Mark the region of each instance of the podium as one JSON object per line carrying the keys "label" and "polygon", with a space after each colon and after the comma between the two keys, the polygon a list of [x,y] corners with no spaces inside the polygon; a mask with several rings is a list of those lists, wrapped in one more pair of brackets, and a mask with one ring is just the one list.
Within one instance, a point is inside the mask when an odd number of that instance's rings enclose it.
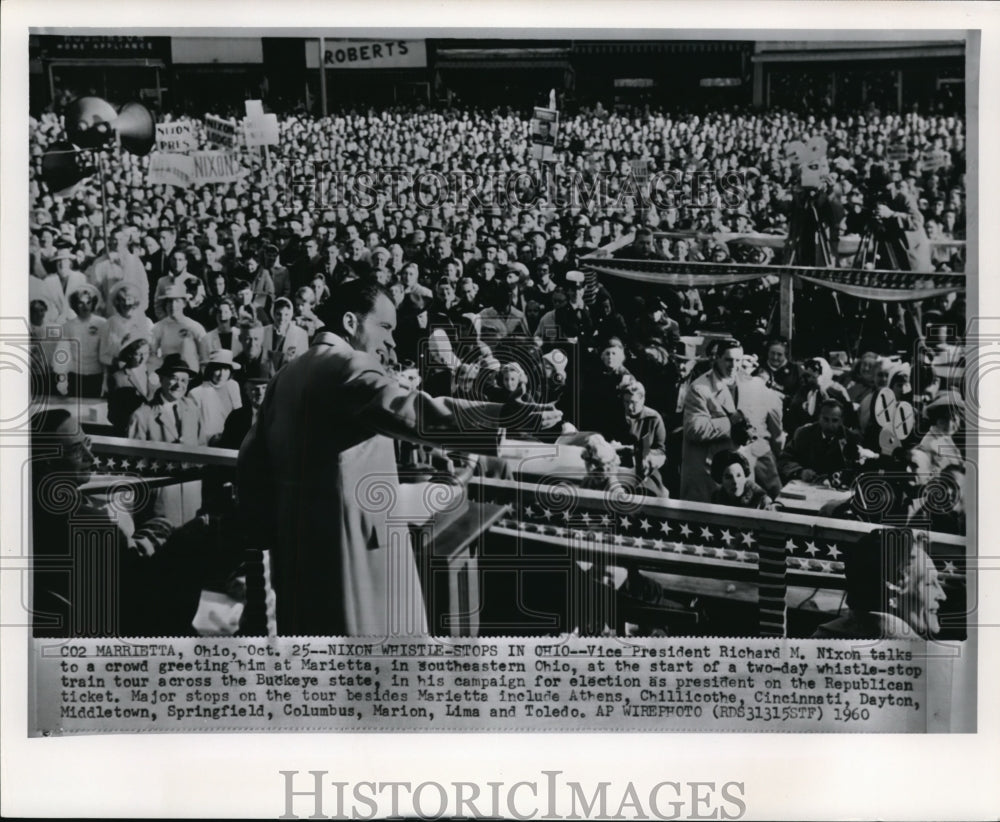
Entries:
{"label": "podium", "polygon": [[478,635],[480,619],[480,596],[479,561],[482,540],[486,532],[507,513],[507,506],[465,500],[457,509],[433,515],[428,521],[410,524],[410,535],[418,566],[430,633],[435,636],[474,637]]}

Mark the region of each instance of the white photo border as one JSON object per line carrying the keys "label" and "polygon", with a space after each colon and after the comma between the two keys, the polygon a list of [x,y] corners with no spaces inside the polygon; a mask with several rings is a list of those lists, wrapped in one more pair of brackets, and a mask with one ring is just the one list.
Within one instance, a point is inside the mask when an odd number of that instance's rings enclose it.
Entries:
{"label": "white photo border", "polygon": [[[543,770],[561,770],[567,777],[585,782],[744,781],[747,818],[995,819],[1000,800],[1000,702],[1000,661],[989,649],[1000,625],[1000,587],[985,570],[980,579],[980,622],[982,633],[977,734],[931,736],[743,734],[627,735],[439,735],[435,734],[351,735],[155,735],[28,739],[28,637],[25,628],[1,627],[2,814],[10,816],[103,816],[253,817],[281,815],[285,806],[281,770],[325,770],[336,780],[538,781]],[[852,26],[911,40],[920,30],[982,30],[978,66],[968,65],[968,88],[978,72],[978,211],[986,217],[978,247],[979,261],[996,260],[1000,238],[993,219],[1000,211],[997,136],[1000,122],[1000,8],[981,3],[739,2],[577,2],[461,4],[456,2],[249,3],[245,2],[83,2],[6,0],[0,37],[2,128],[0,231],[0,317],[20,316],[26,303],[27,155],[28,28],[161,28],[185,21],[209,28],[298,26],[289,36],[320,28],[356,35],[392,20],[394,29],[463,28],[463,37],[483,32],[485,20],[511,37],[530,36],[533,29],[593,28],[599,36],[662,36],[668,27],[671,35],[782,39]],[[0,570],[12,567],[21,551],[27,517],[18,488],[25,450],[0,444]],[[981,265],[979,315],[1000,317],[1000,282]],[[27,384],[3,374],[0,420],[26,406]],[[992,554],[998,514],[988,504],[979,507],[979,555]],[[0,573],[0,626],[16,611],[18,574]],[[980,441],[980,498],[988,499],[997,456]],[[1000,386],[981,374],[978,394],[984,407],[1000,407]]]}

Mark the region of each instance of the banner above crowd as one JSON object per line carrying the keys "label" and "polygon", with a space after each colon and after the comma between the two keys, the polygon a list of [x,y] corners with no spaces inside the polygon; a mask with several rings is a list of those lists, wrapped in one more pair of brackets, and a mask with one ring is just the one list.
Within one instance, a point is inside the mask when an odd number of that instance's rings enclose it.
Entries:
{"label": "banner above crowd", "polygon": [[[422,68],[427,66],[426,42],[422,40],[324,40],[324,67],[331,69],[373,69],[396,68]],[[307,40],[305,44],[306,58],[306,67],[310,69],[320,68],[319,40]]]}
{"label": "banner above crowd", "polygon": [[148,181],[152,184],[164,184],[183,188],[213,183],[233,183],[250,172],[242,163],[240,152],[233,150],[223,151],[197,151],[189,155],[157,152],[150,155]]}
{"label": "banner above crowd", "polygon": [[894,302],[921,300],[965,290],[966,283],[964,274],[943,273],[936,274],[901,271],[882,271],[847,269],[816,269],[810,274],[796,272],[800,280],[824,286],[860,299]]}
{"label": "banner above crowd", "polygon": [[634,260],[599,256],[595,254],[582,258],[581,263],[586,269],[597,273],[649,284],[659,284],[676,288],[702,287],[707,288],[725,286],[776,275],[792,274],[801,280],[842,292],[858,298],[894,302],[922,300],[956,291],[964,291],[966,286],[965,275],[960,273],[921,273],[902,271],[810,268],[786,266],[656,260]]}
{"label": "banner above crowd", "polygon": [[708,263],[685,263],[669,261],[602,258],[592,256],[582,258],[581,264],[588,270],[601,274],[652,284],[659,284],[677,288],[725,286],[762,278],[768,273],[755,266],[741,265],[720,265]]}

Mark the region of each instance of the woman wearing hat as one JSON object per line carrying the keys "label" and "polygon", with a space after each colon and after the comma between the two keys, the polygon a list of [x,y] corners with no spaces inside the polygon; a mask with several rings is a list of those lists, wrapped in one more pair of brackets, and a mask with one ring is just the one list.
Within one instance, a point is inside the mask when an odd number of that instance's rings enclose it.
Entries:
{"label": "woman wearing hat", "polygon": [[69,306],[67,297],[69,293],[88,283],[85,276],[74,268],[76,261],[73,247],[67,244],[60,244],[53,257],[53,262],[56,268],[56,272],[47,276],[44,281],[47,285],[55,301],[55,306],[60,323],[72,315],[72,310]]}
{"label": "woman wearing hat", "polygon": [[232,351],[219,349],[211,352],[204,366],[204,383],[191,390],[189,396],[201,405],[203,434],[209,444],[214,444],[213,440],[222,434],[229,414],[242,406],[239,385],[231,379],[233,371],[239,369],[240,365],[234,361]]}
{"label": "woman wearing hat", "polygon": [[99,300],[99,294],[95,286],[85,283],[68,293],[68,303],[74,314],[62,323],[60,343],[53,358],[53,369],[57,376],[57,389],[60,393],[73,397],[96,399],[102,396],[104,384],[104,369],[99,356],[100,337],[107,323],[105,319],[92,313]]}
{"label": "woman wearing hat", "polygon": [[923,409],[931,427],[921,441],[919,447],[931,456],[933,470],[936,475],[949,465],[964,465],[962,454],[953,438],[959,431],[965,411],[965,403],[958,392],[952,389],[940,394]]}
{"label": "woman wearing hat", "polygon": [[115,356],[115,367],[108,378],[108,417],[117,436],[127,436],[129,422],[134,411],[140,406],[153,398],[160,385],[159,376],[150,369],[150,344],[147,337],[137,336],[126,343]]}
{"label": "woman wearing hat", "polygon": [[669,496],[660,473],[666,462],[666,429],[661,414],[646,405],[646,390],[644,384],[631,377],[624,379],[615,393],[619,406],[616,418],[608,425],[608,435],[624,449],[630,449],[636,478],[639,483],[637,491],[653,496],[664,497]]}
{"label": "woman wearing hat", "polygon": [[144,338],[148,341],[152,338],[153,323],[142,310],[141,301],[136,287],[131,282],[121,281],[112,288],[109,297],[113,312],[103,327],[100,335],[99,356],[101,363],[109,369],[113,369],[122,347],[137,338]]}
{"label": "woman wearing hat", "polygon": [[159,292],[157,299],[160,309],[167,314],[153,326],[151,340],[154,358],[165,360],[169,355],[176,354],[180,355],[189,368],[196,373],[200,365],[198,349],[207,334],[204,327],[198,322],[185,315],[189,299],[188,291],[181,281]]}
{"label": "woman wearing hat", "polygon": [[737,451],[725,450],[717,453],[712,459],[711,470],[712,479],[720,486],[711,497],[711,503],[746,508],[771,510],[773,503],[767,492],[752,480],[750,467],[746,458]]}

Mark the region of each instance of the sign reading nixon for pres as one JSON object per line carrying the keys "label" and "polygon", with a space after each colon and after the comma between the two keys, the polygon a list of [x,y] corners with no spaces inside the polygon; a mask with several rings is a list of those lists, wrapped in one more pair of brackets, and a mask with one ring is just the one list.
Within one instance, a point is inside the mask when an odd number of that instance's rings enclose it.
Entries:
{"label": "sign reading nixon for pres", "polygon": [[[415,67],[427,67],[426,44],[424,40],[324,40],[324,64],[326,68],[339,69],[365,69]],[[305,43],[307,68],[319,68],[319,40],[309,40]]]}
{"label": "sign reading nixon for pres", "polygon": [[157,150],[167,152],[188,152],[198,147],[191,122],[170,122],[168,123],[157,123],[155,129]]}

